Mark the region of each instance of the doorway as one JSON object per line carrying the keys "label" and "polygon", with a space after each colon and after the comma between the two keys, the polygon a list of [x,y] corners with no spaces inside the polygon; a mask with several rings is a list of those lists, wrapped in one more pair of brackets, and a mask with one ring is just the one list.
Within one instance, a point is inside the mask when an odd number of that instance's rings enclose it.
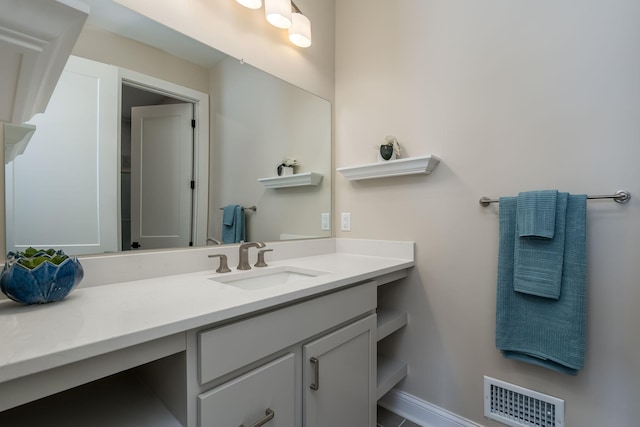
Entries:
{"label": "doorway", "polygon": [[[180,85],[126,69],[119,69],[120,102],[119,107],[121,111],[119,123],[121,127],[118,132],[120,150],[119,159],[121,173],[119,175],[119,191],[123,194],[118,199],[119,230],[120,250],[132,250],[131,246],[135,240],[131,238],[131,176],[131,108],[149,107],[155,105],[170,107],[180,104],[189,104],[189,109],[192,119],[189,123],[190,140],[188,148],[190,177],[188,183],[190,194],[186,215],[190,216],[188,238],[183,243],[175,241],[140,245],[140,249],[168,248],[191,246],[202,246],[206,244],[208,216],[209,176],[209,95]],[[180,155],[184,156],[185,150],[180,150]]]}
{"label": "doorway", "polygon": [[195,105],[173,97],[166,93],[153,91],[123,83],[121,90],[121,230],[122,250],[163,248],[193,246],[194,237],[193,211],[194,207],[194,133],[193,129]]}

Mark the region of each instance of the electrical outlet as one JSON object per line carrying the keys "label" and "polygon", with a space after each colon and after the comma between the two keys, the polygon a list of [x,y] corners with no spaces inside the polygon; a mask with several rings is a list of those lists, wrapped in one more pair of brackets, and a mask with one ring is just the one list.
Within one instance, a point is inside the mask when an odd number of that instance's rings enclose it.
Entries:
{"label": "electrical outlet", "polygon": [[330,231],[330,214],[328,213],[321,213],[321,230],[324,231]]}
{"label": "electrical outlet", "polygon": [[341,213],[341,230],[344,231],[350,231],[351,229],[351,214],[349,213]]}

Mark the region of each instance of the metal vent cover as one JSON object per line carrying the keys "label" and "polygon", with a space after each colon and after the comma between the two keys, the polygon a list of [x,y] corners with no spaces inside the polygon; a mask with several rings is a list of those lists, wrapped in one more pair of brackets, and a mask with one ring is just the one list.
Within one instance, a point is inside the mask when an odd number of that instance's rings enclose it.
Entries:
{"label": "metal vent cover", "polygon": [[486,417],[512,427],[564,427],[564,400],[530,390],[492,378],[484,376],[484,413]]}

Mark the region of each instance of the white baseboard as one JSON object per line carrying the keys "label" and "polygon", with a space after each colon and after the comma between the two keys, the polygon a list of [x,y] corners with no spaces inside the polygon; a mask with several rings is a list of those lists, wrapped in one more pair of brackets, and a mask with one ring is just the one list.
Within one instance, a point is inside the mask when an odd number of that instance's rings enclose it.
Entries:
{"label": "white baseboard", "polygon": [[444,409],[425,401],[405,392],[393,389],[378,401],[378,405],[423,427],[483,427],[483,426],[459,416]]}

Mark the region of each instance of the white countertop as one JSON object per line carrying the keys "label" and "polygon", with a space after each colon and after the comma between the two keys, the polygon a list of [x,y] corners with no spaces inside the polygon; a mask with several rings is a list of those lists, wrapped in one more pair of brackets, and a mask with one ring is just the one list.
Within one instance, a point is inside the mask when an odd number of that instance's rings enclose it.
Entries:
{"label": "white countertop", "polygon": [[43,305],[23,306],[9,300],[0,300],[0,383],[16,378],[170,335],[211,324],[337,289],[341,287],[413,266],[413,259],[343,253],[324,254],[269,262],[267,269],[284,265],[325,271],[329,274],[258,290],[246,290],[216,282],[210,279],[223,275],[211,270],[76,289],[63,301]]}

